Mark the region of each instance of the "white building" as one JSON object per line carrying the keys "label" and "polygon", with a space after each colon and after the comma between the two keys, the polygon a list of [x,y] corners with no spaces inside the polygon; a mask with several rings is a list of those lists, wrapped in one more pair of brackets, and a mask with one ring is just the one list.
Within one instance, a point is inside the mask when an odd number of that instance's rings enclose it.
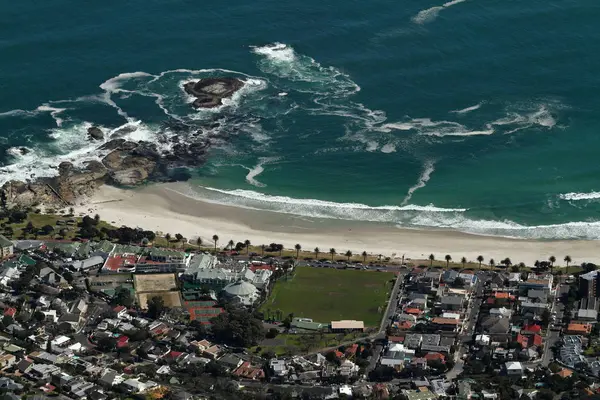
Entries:
{"label": "white building", "polygon": [[227,285],[223,290],[226,295],[239,301],[242,305],[249,306],[253,304],[260,297],[257,288],[252,284],[241,280],[234,283]]}
{"label": "white building", "polygon": [[14,251],[14,248],[13,243],[4,236],[0,235],[0,259],[4,259],[9,257],[13,255]]}
{"label": "white building", "polygon": [[510,361],[512,362],[506,362],[505,365],[506,371],[508,375],[517,376],[515,375],[521,376],[523,373],[523,367],[521,363],[519,362],[514,362]]}

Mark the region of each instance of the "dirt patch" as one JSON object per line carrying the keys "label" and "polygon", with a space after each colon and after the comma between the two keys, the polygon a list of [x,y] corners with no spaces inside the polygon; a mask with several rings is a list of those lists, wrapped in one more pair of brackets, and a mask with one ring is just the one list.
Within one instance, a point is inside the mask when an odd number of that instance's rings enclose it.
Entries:
{"label": "dirt patch", "polygon": [[166,307],[171,308],[177,307],[181,307],[181,302],[180,293],[177,291],[171,291],[169,292],[152,292],[138,293],[138,303],[142,309],[146,309],[148,300],[154,297],[161,297],[163,300]]}
{"label": "dirt patch", "polygon": [[177,285],[175,277],[175,274],[139,274],[134,276],[134,285],[137,292],[151,292],[166,291],[177,290]]}

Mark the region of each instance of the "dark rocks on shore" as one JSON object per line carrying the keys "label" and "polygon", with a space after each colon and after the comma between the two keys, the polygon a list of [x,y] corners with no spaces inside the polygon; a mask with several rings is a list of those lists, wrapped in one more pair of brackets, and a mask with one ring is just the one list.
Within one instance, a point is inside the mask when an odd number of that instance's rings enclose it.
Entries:
{"label": "dark rocks on shore", "polygon": [[221,77],[219,78],[204,78],[197,81],[184,84],[184,90],[189,94],[197,98],[192,103],[193,108],[213,108],[222,105],[222,99],[231,97],[232,95],[243,87],[244,83],[243,81],[237,78],[227,77]]}
{"label": "dark rocks on shore", "polygon": [[93,140],[104,140],[104,135],[103,131],[99,128],[95,126],[91,126],[93,127],[88,128],[87,132],[89,137]]}

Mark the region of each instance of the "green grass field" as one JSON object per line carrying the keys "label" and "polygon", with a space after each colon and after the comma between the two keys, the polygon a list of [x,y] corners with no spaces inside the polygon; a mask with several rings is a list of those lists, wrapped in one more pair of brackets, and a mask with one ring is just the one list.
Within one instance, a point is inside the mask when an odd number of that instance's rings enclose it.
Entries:
{"label": "green grass field", "polygon": [[299,267],[287,278],[281,278],[276,284],[270,296],[261,308],[262,313],[274,315],[277,310],[281,310],[284,316],[293,313],[295,317],[312,318],[316,322],[328,323],[333,320],[348,319],[363,320],[366,326],[374,327],[379,325],[390,292],[395,278],[395,274],[384,272],[328,269],[324,268]]}

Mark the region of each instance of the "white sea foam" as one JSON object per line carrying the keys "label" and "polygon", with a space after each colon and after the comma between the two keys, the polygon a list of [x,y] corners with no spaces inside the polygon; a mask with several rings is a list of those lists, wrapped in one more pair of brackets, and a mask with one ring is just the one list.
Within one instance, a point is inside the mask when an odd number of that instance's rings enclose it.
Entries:
{"label": "white sea foam", "polygon": [[417,183],[414,186],[410,187],[405,198],[404,199],[401,204],[403,206],[407,205],[411,199],[415,191],[424,187],[425,187],[435,169],[435,162],[432,160],[426,160],[424,164],[422,172],[418,179]]}
{"label": "white sea foam", "polygon": [[66,111],[66,108],[60,108],[52,107],[47,104],[46,104],[39,106],[36,110],[36,111],[43,112],[49,112],[52,117],[55,121],[57,126],[61,127],[64,121],[63,119],[58,116],[63,112]]}
{"label": "white sea foam", "polygon": [[346,97],[359,91],[360,87],[346,74],[333,67],[325,67],[312,58],[298,53],[291,46],[279,42],[261,46],[252,46],[252,52],[262,57],[258,64],[259,68],[265,73],[290,81],[290,89],[300,92],[339,97]]}
{"label": "white sea foam", "polygon": [[490,128],[483,130],[472,130],[459,123],[451,121],[433,121],[428,118],[418,118],[403,122],[388,123],[380,126],[378,129],[384,132],[390,132],[391,130],[414,131],[421,135],[442,137],[447,136],[465,136],[490,135],[494,133],[494,129],[490,127]]}
{"label": "white sea foam", "polygon": [[392,143],[388,143],[384,145],[383,145],[380,150],[383,153],[389,154],[390,153],[396,152],[396,148],[394,144]]}
{"label": "white sea foam", "polygon": [[481,103],[461,109],[450,111],[451,113],[460,114],[465,114],[479,109],[483,105],[482,101]]}
{"label": "white sea foam", "polygon": [[535,126],[551,129],[555,126],[557,122],[548,104],[539,104],[532,107],[530,106],[513,106],[508,108],[504,117],[495,120],[488,124],[489,127],[498,126],[506,126],[510,127],[505,133],[513,133],[517,131]]}
{"label": "white sea foam", "polygon": [[253,168],[249,168],[244,166],[241,166],[248,170],[248,174],[246,176],[246,181],[252,185],[258,187],[267,187],[264,183],[257,181],[255,178],[264,172],[264,165],[272,164],[280,159],[280,157],[261,157],[258,162]]}
{"label": "white sea foam", "polygon": [[412,19],[413,22],[417,24],[423,24],[428,23],[434,21],[442,10],[463,2],[467,0],[455,0],[444,3],[442,6],[436,6],[423,10],[419,11]]}
{"label": "white sea foam", "polygon": [[119,115],[131,122],[132,120],[124,110],[116,104],[112,98],[112,94],[123,93],[135,93],[135,91],[123,89],[122,86],[125,82],[134,79],[154,77],[154,75],[145,72],[137,71],[139,72],[123,73],[109,79],[101,84],[100,88],[104,91],[103,100],[106,104],[116,109]]}
{"label": "white sea foam", "polygon": [[572,201],[587,200],[591,200],[600,199],[600,192],[591,191],[593,192],[581,193],[573,192],[562,194],[559,195],[559,198],[563,200]]}

